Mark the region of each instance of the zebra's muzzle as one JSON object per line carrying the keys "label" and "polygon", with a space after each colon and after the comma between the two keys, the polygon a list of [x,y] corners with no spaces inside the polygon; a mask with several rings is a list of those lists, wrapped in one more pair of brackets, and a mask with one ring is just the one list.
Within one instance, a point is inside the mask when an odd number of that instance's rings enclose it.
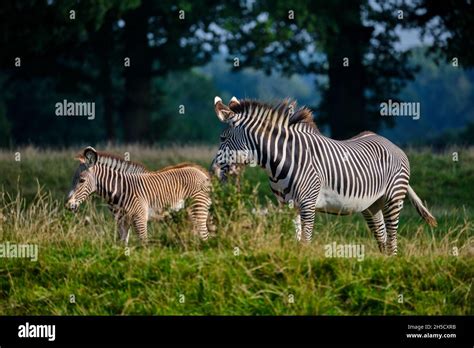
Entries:
{"label": "zebra's muzzle", "polygon": [[227,173],[228,171],[215,164],[214,163],[211,167],[211,173],[216,177],[222,182],[226,182],[227,180]]}
{"label": "zebra's muzzle", "polygon": [[220,181],[220,182],[225,183],[227,182],[228,178],[228,172],[223,170],[220,170],[218,177]]}
{"label": "zebra's muzzle", "polygon": [[77,210],[79,206],[76,202],[67,202],[66,204],[66,208],[75,213]]}

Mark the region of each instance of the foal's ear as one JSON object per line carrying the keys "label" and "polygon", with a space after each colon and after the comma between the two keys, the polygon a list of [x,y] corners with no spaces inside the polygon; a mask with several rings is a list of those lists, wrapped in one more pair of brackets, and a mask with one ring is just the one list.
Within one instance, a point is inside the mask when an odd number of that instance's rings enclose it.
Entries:
{"label": "foal's ear", "polygon": [[214,100],[214,105],[215,111],[217,116],[221,122],[226,122],[226,123],[234,116],[234,112],[227,106],[223,103],[221,98],[217,96],[216,96]]}
{"label": "foal's ear", "polygon": [[84,149],[83,154],[82,154],[77,157],[76,157],[81,163],[85,163],[86,165],[91,166],[95,165],[97,161],[97,152],[93,147],[89,146]]}

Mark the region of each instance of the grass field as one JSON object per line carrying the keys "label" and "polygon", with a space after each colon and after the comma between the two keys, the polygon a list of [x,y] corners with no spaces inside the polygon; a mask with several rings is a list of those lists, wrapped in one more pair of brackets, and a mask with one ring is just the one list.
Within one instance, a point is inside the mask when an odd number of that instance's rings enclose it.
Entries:
{"label": "grass field", "polygon": [[[38,244],[38,261],[22,258],[0,258],[0,315],[96,315],[119,314],[214,315],[306,315],[473,314],[474,238],[474,150],[463,149],[434,154],[429,150],[408,150],[412,168],[412,186],[437,218],[439,225],[435,230],[426,225],[407,201],[401,216],[399,235],[399,255],[395,257],[382,256],[378,251],[375,240],[359,215],[344,217],[318,215],[312,244],[301,245],[294,240],[293,211],[287,207],[278,207],[270,193],[266,177],[262,170],[254,168],[247,169],[239,192],[234,185],[214,185],[212,212],[217,229],[209,241],[203,242],[193,235],[185,212],[179,212],[163,222],[149,224],[150,245],[142,248],[133,233],[127,250],[116,239],[113,219],[100,198],[93,198],[74,215],[63,207],[77,163],[72,158],[79,149],[45,150],[24,147],[17,152],[0,152],[0,242]],[[203,147],[148,148],[134,146],[109,149],[119,154],[129,152],[132,160],[143,162],[151,169],[186,160],[208,166],[216,149]],[[364,259],[325,257],[325,246],[334,243],[364,245]],[[452,151],[459,151],[459,161],[453,161]]]}

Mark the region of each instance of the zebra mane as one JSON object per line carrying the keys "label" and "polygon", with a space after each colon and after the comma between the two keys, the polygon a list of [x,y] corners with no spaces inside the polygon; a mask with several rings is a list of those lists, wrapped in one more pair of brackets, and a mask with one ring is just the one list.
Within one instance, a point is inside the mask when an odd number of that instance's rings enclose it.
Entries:
{"label": "zebra mane", "polygon": [[161,173],[177,169],[188,168],[194,168],[202,172],[207,176],[209,176],[209,172],[201,166],[200,165],[188,162],[185,162],[174,165],[170,165],[168,166],[157,170],[157,172]]}
{"label": "zebra mane", "polygon": [[97,162],[96,165],[102,165],[108,168],[119,172],[126,173],[144,173],[148,171],[145,166],[139,163],[130,161],[126,161],[118,156],[109,153],[103,152],[98,152]]}
{"label": "zebra mane", "polygon": [[319,132],[319,130],[315,121],[311,110],[304,106],[298,108],[296,101],[287,98],[277,103],[272,104],[249,99],[240,100],[239,103],[233,103],[229,106],[233,112],[237,113],[246,114],[250,117],[256,117],[261,109],[271,110],[268,117],[275,117],[288,119],[288,125],[300,124],[304,123],[309,125]]}

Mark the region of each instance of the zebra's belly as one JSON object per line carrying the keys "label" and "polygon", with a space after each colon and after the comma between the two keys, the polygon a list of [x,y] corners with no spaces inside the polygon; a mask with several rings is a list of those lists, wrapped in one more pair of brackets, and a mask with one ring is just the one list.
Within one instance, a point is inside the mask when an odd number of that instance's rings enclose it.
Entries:
{"label": "zebra's belly", "polygon": [[317,201],[315,210],[328,213],[335,214],[345,215],[363,211],[372,205],[381,195],[376,196],[372,197],[364,197],[360,198],[354,197],[350,197],[341,195],[335,191],[327,188],[321,188]]}
{"label": "zebra's belly", "polygon": [[164,217],[169,215],[170,212],[176,212],[184,208],[185,204],[184,200],[178,200],[180,201],[170,203],[164,207],[161,206],[157,204],[151,205],[148,208],[148,215],[149,219],[154,219],[158,220]]}

